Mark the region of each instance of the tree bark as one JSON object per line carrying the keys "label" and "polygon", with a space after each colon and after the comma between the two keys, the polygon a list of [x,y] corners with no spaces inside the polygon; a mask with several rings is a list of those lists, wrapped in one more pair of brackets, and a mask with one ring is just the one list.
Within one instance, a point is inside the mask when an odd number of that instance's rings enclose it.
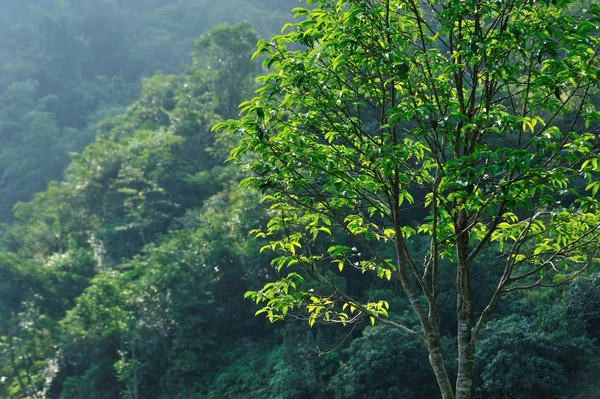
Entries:
{"label": "tree bark", "polygon": [[474,369],[474,347],[471,343],[471,322],[459,318],[458,325],[458,372],[456,384],[456,399],[471,399],[472,385]]}
{"label": "tree bark", "polygon": [[466,213],[463,211],[459,211],[456,224],[457,238],[457,275],[456,279],[457,301],[457,325],[458,329],[457,333],[458,349],[458,371],[456,385],[456,399],[471,399],[471,394],[474,369],[474,346],[472,342],[472,309],[470,291],[470,266],[467,260],[469,251],[468,233],[466,231],[468,220]]}
{"label": "tree bark", "polygon": [[[395,243],[395,247],[398,266],[398,277],[404,292],[407,296],[412,307],[422,327],[429,355],[429,361],[437,381],[440,391],[442,399],[454,399],[455,395],[445,366],[444,361],[441,343],[441,336],[437,324],[437,313],[436,298],[429,292],[427,287],[422,281],[414,285],[409,276],[409,270],[412,270],[415,279],[422,278],[414,267],[409,267],[412,261],[410,257],[409,251],[403,240],[402,229],[402,225],[400,220],[399,195],[397,190],[393,196],[393,201],[390,206],[397,236]],[[422,295],[426,298],[429,306],[429,312],[425,311],[420,300]]]}
{"label": "tree bark", "polygon": [[[419,320],[424,332],[429,356],[429,361],[439,386],[442,399],[454,399],[455,395],[445,366],[441,343],[441,337],[435,321],[435,315],[426,315],[409,283],[404,287],[409,299],[409,300]],[[409,281],[400,281],[404,285]]]}
{"label": "tree bark", "polygon": [[434,372],[440,391],[442,399],[454,399],[455,397],[450,380],[445,367],[443,355],[441,348],[441,337],[437,331],[430,335],[428,334],[426,338],[428,343],[429,359],[430,364]]}

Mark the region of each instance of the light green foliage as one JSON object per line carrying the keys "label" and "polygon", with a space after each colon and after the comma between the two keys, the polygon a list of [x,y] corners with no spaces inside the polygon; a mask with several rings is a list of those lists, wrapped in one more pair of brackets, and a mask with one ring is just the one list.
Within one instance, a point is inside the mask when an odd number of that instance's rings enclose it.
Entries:
{"label": "light green foliage", "polygon": [[[440,236],[454,233],[459,213],[468,216],[467,232],[473,245],[497,240],[513,269],[531,273],[557,269],[554,260],[568,270],[568,264],[590,263],[590,249],[581,250],[584,244],[594,245],[598,220],[595,191],[599,160],[592,150],[595,138],[590,133],[563,132],[551,122],[569,105],[590,108],[590,104],[563,101],[546,95],[550,87],[570,85],[571,97],[595,83],[597,60],[593,51],[592,22],[581,22],[581,28],[558,25],[539,32],[521,32],[520,16],[511,21],[511,33],[491,29],[477,53],[465,45],[482,32],[470,31],[451,56],[465,60],[461,65],[435,49],[424,53],[411,44],[421,36],[408,5],[391,6],[389,18],[394,18],[385,35],[377,32],[375,23],[386,24],[384,4],[366,2],[343,8],[344,2],[322,2],[317,10],[296,10],[305,20],[293,25],[293,32],[260,44],[258,54],[268,53],[266,64],[281,71],[261,78],[260,96],[244,104],[246,117],[238,124],[243,136],[241,145],[232,155],[243,163],[242,154],[252,149],[263,156],[245,166],[255,174],[244,184],[264,187],[273,192],[267,197],[279,214],[273,218],[267,236],[286,229],[286,237],[275,245],[304,264],[348,258],[347,252],[331,246],[327,255],[298,258],[296,248],[306,246],[323,232],[330,235],[332,223],[352,234],[370,240],[388,240],[398,235],[408,238],[416,232]],[[498,92],[487,94],[463,88],[473,96],[466,110],[451,82],[473,61],[485,57],[487,63],[474,62],[482,70],[474,79],[495,79]],[[424,205],[437,213],[421,222],[404,218],[399,231],[395,231],[393,209],[414,202],[410,189],[426,190]],[[525,6],[522,12],[547,24],[552,17],[573,25],[577,21],[561,13],[561,7]],[[533,35],[533,48],[515,53],[516,60],[507,65],[504,51],[529,41],[524,35]],[[373,258],[358,264],[363,269],[394,271],[395,265]],[[362,117],[377,108],[383,111],[378,129],[369,132]],[[455,257],[455,242],[446,240],[438,246],[439,256]],[[545,59],[546,51],[554,52],[559,45],[570,51],[565,59]],[[511,90],[521,92],[516,110],[503,100]],[[527,69],[530,82],[504,69],[523,69],[528,62],[535,66]],[[491,19],[502,9],[491,3],[480,11]],[[284,50],[286,42],[306,44],[307,50]],[[587,181],[586,190],[574,190],[581,174]],[[573,28],[580,33],[557,43],[555,36],[569,34]],[[458,19],[466,4],[447,12]],[[595,5],[588,12],[592,21],[598,17],[599,9]],[[422,73],[416,65],[427,65],[432,74]],[[568,195],[580,197],[575,203]],[[351,73],[360,64],[360,73]],[[577,44],[586,41],[588,48]]]}
{"label": "light green foliage", "polygon": [[104,337],[127,330],[128,321],[132,319],[125,307],[127,292],[124,292],[124,284],[119,274],[115,272],[105,272],[99,274],[90,281],[90,286],[77,298],[76,305],[69,313],[64,321],[67,325],[67,329],[70,333],[90,337]]}
{"label": "light green foliage", "polygon": [[[247,296],[260,303],[270,320],[280,319],[292,310],[307,312],[310,326],[317,320],[345,322],[368,318],[392,325],[422,341],[432,354],[438,355],[437,305],[441,259],[454,263],[459,339],[459,374],[456,385],[456,396],[470,398],[475,341],[493,307],[504,293],[560,283],[573,278],[598,260],[600,229],[600,204],[597,196],[600,172],[596,135],[587,129],[598,115],[589,99],[600,79],[599,35],[600,7],[593,3],[571,13],[572,2],[496,2],[460,1],[422,3],[388,0],[341,1],[308,1],[312,8],[296,8],[297,22],[286,25],[284,34],[259,43],[255,56],[265,56],[264,66],[273,70],[262,78],[255,98],[242,104],[243,118],[217,125],[241,137],[241,143],[230,155],[250,175],[241,185],[264,189],[273,214],[267,229],[254,234],[272,240],[266,247],[282,255],[273,262],[282,278]],[[358,301],[325,276],[330,269],[344,272],[352,267],[401,285],[419,319],[422,333],[387,320],[389,311],[386,302]],[[472,313],[471,273],[484,248],[496,250],[493,256],[503,259],[492,296],[478,299],[488,305],[478,314]],[[300,268],[323,288],[312,294],[293,283],[297,272],[283,273],[286,267]],[[441,358],[432,363],[444,398],[454,397]],[[424,258],[416,258],[408,243],[416,237],[429,238]],[[338,245],[339,236],[351,236],[358,244],[355,248]],[[394,260],[381,255],[381,242],[393,247]],[[560,119],[567,114],[573,123],[567,124]],[[329,249],[315,249],[327,241]]]}
{"label": "light green foliage", "polygon": [[[198,39],[183,73],[175,74],[195,35],[217,14],[225,20],[261,18],[257,28],[264,38],[283,17],[278,11],[297,1],[252,0],[190,1],[91,1],[5,0],[0,21],[0,135],[12,137],[0,151],[0,169],[24,178],[4,187],[12,194],[20,184],[31,193],[43,155],[54,153],[43,173],[61,173],[60,153],[80,149],[95,136],[95,141],[73,157],[62,182],[54,182],[28,202],[17,204],[14,224],[0,226],[0,398],[168,399],[225,398],[439,397],[439,381],[426,363],[428,352],[439,373],[438,349],[447,355],[441,362],[451,377],[465,366],[464,335],[465,311],[455,311],[457,293],[466,292],[457,282],[462,241],[455,236],[461,209],[468,215],[469,286],[473,316],[486,312],[494,320],[482,334],[473,389],[475,397],[519,396],[521,385],[535,387],[548,396],[598,397],[595,277],[568,282],[595,254],[581,223],[594,224],[597,143],[568,132],[596,132],[598,115],[589,107],[578,108],[593,74],[581,78],[576,74],[591,57],[584,18],[595,19],[595,7],[583,14],[574,8],[559,18],[559,3],[499,2],[482,4],[488,28],[500,6],[515,5],[490,31],[487,53],[467,41],[477,37],[471,2],[445,2],[453,7],[424,9],[418,18],[413,3],[391,1],[388,29],[383,1],[316,2],[297,12],[304,21],[271,42],[259,42],[259,57],[273,74],[262,78],[257,99],[247,103],[245,121],[229,125],[247,138],[231,155],[255,175],[238,190],[239,168],[222,162],[241,136],[209,132],[215,122],[238,115],[237,103],[253,92],[256,66],[250,59],[257,37],[248,24],[219,26]],[[514,250],[532,258],[520,260],[511,273],[537,271],[522,278],[524,284],[565,282],[565,291],[547,288],[493,298]],[[497,79],[491,106],[482,110],[486,89],[469,92],[475,75],[480,88]],[[559,245],[570,269],[552,260],[547,246]],[[258,303],[269,318],[295,320],[284,325],[253,317]],[[511,239],[534,214],[521,246]],[[139,74],[144,74],[139,99],[122,111],[136,92]],[[524,93],[528,65],[533,65],[531,93]],[[567,79],[559,94],[545,86]],[[534,47],[553,35],[540,56]],[[420,24],[426,34],[425,43],[417,41]],[[453,46],[442,40],[454,28]],[[498,60],[521,44],[525,50]],[[583,85],[578,93],[569,77]],[[449,120],[434,124],[446,111]],[[503,70],[493,75],[493,62]],[[504,291],[516,286],[509,280]]]}
{"label": "light green foliage", "polygon": [[[226,349],[250,326],[239,321],[250,308],[240,297],[231,294],[231,290],[248,288],[246,280],[255,281],[261,271],[252,270],[258,244],[247,238],[248,224],[254,225],[264,216],[255,209],[249,209],[257,202],[257,195],[250,192],[241,191],[220,193],[206,202],[199,217],[203,227],[171,233],[169,237],[145,248],[143,254],[121,265],[120,270],[101,273],[94,278],[63,322],[68,339],[65,357],[74,356],[78,348],[77,342],[82,340],[86,347],[103,348],[109,341],[118,345],[118,354],[109,352],[99,359],[91,359],[79,363],[83,368],[82,378],[109,354],[113,360],[118,379],[132,391],[135,384],[142,397],[195,397],[203,392],[220,369],[216,365],[223,354],[214,347]],[[228,237],[226,243],[221,237]]]}

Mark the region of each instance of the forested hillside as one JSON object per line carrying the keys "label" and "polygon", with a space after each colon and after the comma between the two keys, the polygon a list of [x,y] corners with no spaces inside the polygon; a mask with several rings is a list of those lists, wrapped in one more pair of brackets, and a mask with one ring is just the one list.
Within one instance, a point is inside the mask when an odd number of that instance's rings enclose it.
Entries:
{"label": "forested hillside", "polygon": [[261,38],[277,33],[283,24],[289,20],[289,10],[297,3],[291,0],[279,1],[255,0],[251,1],[173,0],[5,0],[0,15],[0,138],[3,144],[0,150],[0,222],[11,220],[11,208],[18,201],[29,201],[35,192],[44,190],[49,181],[60,179],[64,168],[69,164],[69,152],[80,151],[95,138],[97,123],[106,118],[119,114],[140,95],[140,79],[161,71],[166,74],[180,72],[182,64],[190,61],[189,54],[195,39],[215,24],[251,21]]}
{"label": "forested hillside", "polygon": [[[465,74],[483,75],[463,91],[472,90],[471,111],[460,107],[454,76],[461,61],[445,59],[441,9],[408,2],[378,0],[299,3],[295,0],[142,0],[6,1],[0,16],[0,135],[0,321],[0,398],[30,399],[359,398],[438,398],[444,395],[421,316],[414,308],[433,301],[437,342],[449,380],[455,381],[461,370],[460,283],[454,264],[461,238],[453,238],[454,207],[488,217],[462,239],[477,254],[469,261],[468,295],[473,313],[487,315],[472,356],[475,365],[468,397],[452,390],[450,398],[600,398],[600,274],[596,253],[598,221],[598,89],[600,77],[597,49],[600,7],[588,4],[590,24],[579,22],[582,4],[499,1],[482,12],[506,18],[505,41],[490,38],[486,62],[493,66],[496,48],[511,39],[515,49],[565,34],[536,53],[523,52],[500,61],[502,72],[474,72],[469,68],[479,49],[474,45],[466,50]],[[538,120],[524,110],[529,94],[511,96],[525,64],[539,81],[528,87],[545,109]],[[489,91],[472,88],[496,78],[501,81],[489,118],[475,102]],[[508,288],[496,296],[506,262],[522,250],[524,267],[505,281]],[[405,242],[404,252],[414,255],[410,278],[397,277],[403,263],[390,243]],[[385,196],[393,197],[404,224],[390,227]],[[420,278],[435,258],[435,300]],[[528,17],[550,25],[550,15],[558,28],[574,31],[530,31]],[[479,1],[468,1],[450,17],[470,19]],[[448,175],[428,197],[428,179],[438,169]],[[442,32],[414,41],[426,20]],[[406,283],[424,287],[421,295],[407,296]],[[437,142],[445,162],[425,161],[435,150]],[[477,153],[467,154],[468,140],[477,141]],[[511,289],[515,280],[536,289]],[[429,125],[443,141],[429,140]],[[292,21],[297,24],[280,36],[281,27]],[[518,244],[522,236],[535,242]]]}

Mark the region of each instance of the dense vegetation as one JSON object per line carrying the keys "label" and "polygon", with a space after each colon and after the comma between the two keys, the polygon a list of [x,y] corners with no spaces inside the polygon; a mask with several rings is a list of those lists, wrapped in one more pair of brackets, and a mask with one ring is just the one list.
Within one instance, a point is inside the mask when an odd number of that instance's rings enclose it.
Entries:
{"label": "dense vegetation", "polygon": [[[600,6],[562,3],[464,2],[385,1],[307,2],[315,7],[295,9],[298,20],[283,34],[259,43],[257,52],[274,71],[260,78],[261,85],[253,99],[242,104],[242,119],[216,125],[243,138],[231,155],[249,175],[240,186],[264,189],[272,214],[267,228],[252,233],[271,242],[265,246],[279,255],[272,263],[280,273],[277,280],[247,294],[271,321],[283,319],[291,312],[304,315],[312,326],[317,320],[345,325],[369,318],[404,333],[423,345],[443,399],[471,399],[476,368],[475,361],[481,335],[497,303],[511,293],[539,288],[556,289],[600,264],[600,162],[598,137],[588,130],[600,117],[592,102],[600,80],[599,34]],[[330,276],[334,265],[343,276],[351,271],[374,274],[400,290],[409,301],[407,309],[417,322],[399,321],[393,317],[399,310],[389,306],[390,293],[361,299]],[[456,319],[456,349],[444,347],[439,318],[451,316]],[[492,288],[481,293],[471,289],[474,274],[486,273]],[[442,285],[441,273],[454,274],[456,283],[451,287]],[[446,362],[448,357],[457,359],[456,376],[452,375]],[[456,303],[456,309],[438,308],[449,301]],[[308,278],[319,288],[303,285]]]}
{"label": "dense vegetation", "polygon": [[235,23],[245,20],[252,22],[262,37],[276,33],[289,17],[289,10],[296,1],[179,0],[120,1],[114,0],[8,0],[3,3],[0,18],[0,135],[3,144],[0,150],[0,222],[11,220],[11,207],[18,201],[30,200],[35,192],[42,191],[50,180],[58,180],[69,161],[68,153],[81,150],[96,137],[96,124],[105,118],[117,115],[140,94],[140,79],[161,71],[166,74],[179,72],[182,63],[190,60],[189,54],[195,39],[203,32],[218,23]]}
{"label": "dense vegetation", "polygon": [[[259,39],[278,33],[297,1],[167,1],[123,2],[107,0],[7,2],[0,17],[0,139],[0,219],[9,222],[0,228],[0,397],[13,398],[330,398],[436,398],[441,396],[424,347],[408,335],[377,321],[372,327],[368,317],[344,328],[324,321],[309,328],[302,312],[282,323],[271,324],[254,314],[259,308],[242,297],[246,291],[259,289],[280,274],[271,267],[272,254],[261,250],[267,240],[248,236],[253,229],[265,230],[274,214],[260,199],[274,184],[238,189],[241,173],[235,164],[224,162],[240,137],[210,130],[220,121],[237,117],[239,103],[253,96],[261,60],[250,61]],[[600,271],[593,265],[585,274],[557,290],[515,291],[497,301],[477,347],[474,398],[595,398],[600,396]],[[335,265],[325,276],[358,301],[366,302],[383,297],[389,302],[391,320],[419,331],[418,322],[400,285],[358,270],[340,273]],[[456,351],[455,275],[449,267],[439,269],[439,330],[445,352]],[[490,247],[473,263],[471,281],[474,312],[481,312],[496,288],[501,260]],[[457,375],[457,359],[447,355],[444,363],[452,379]],[[418,253],[430,244],[419,237],[412,244]],[[339,234],[338,245],[359,245]],[[326,241],[316,241],[315,250],[327,251]],[[320,288],[306,279],[305,291]],[[248,164],[257,160],[256,154],[248,154]],[[598,125],[591,123],[590,130],[597,134]],[[415,220],[426,212],[413,212]]]}

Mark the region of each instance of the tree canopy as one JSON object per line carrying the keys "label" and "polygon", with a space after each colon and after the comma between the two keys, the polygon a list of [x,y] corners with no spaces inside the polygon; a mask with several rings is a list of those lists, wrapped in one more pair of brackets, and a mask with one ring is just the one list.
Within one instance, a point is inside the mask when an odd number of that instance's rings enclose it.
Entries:
{"label": "tree canopy", "polygon": [[[556,286],[577,277],[600,260],[599,144],[596,129],[599,115],[591,101],[600,80],[599,5],[563,1],[542,2],[420,1],[371,0],[367,1],[308,1],[314,7],[294,9],[299,22],[286,25],[286,33],[259,43],[257,53],[273,71],[261,78],[257,96],[243,104],[243,119],[219,124],[217,128],[239,133],[242,142],[230,155],[251,175],[241,185],[264,189],[273,214],[267,229],[254,232],[271,240],[265,247],[281,254],[272,262],[281,278],[247,294],[273,322],[296,310],[313,325],[317,320],[346,324],[367,317],[407,333],[425,346],[443,398],[471,398],[476,344],[489,315],[501,296],[515,291]],[[372,274],[401,286],[419,323],[416,328],[396,321],[385,295],[363,302],[338,285],[333,275],[350,269]],[[449,268],[453,269],[458,368],[454,385],[445,366],[439,323],[439,298],[449,288],[439,285],[440,273]],[[495,277],[494,289],[482,298],[472,296],[472,276],[480,267]],[[302,286],[306,276],[319,286]],[[473,301],[487,304],[475,313]],[[482,261],[484,254],[502,262]]]}
{"label": "tree canopy", "polygon": [[[296,1],[288,0],[270,4],[265,1],[226,0],[217,2],[211,0],[145,1],[88,0],[66,1],[32,0],[15,1],[6,0],[0,20],[0,135],[3,145],[0,149],[0,222],[12,221],[11,209],[16,202],[30,200],[36,192],[43,191],[51,180],[59,180],[70,161],[69,153],[80,151],[95,139],[97,123],[118,114],[140,95],[140,80],[160,71],[166,74],[180,73],[182,63],[191,63],[190,50],[198,36],[219,23],[238,23],[247,19],[255,24],[262,38],[272,34],[287,20],[288,11]],[[238,104],[242,98],[233,96],[231,101]],[[247,72],[232,70],[235,75]]]}

